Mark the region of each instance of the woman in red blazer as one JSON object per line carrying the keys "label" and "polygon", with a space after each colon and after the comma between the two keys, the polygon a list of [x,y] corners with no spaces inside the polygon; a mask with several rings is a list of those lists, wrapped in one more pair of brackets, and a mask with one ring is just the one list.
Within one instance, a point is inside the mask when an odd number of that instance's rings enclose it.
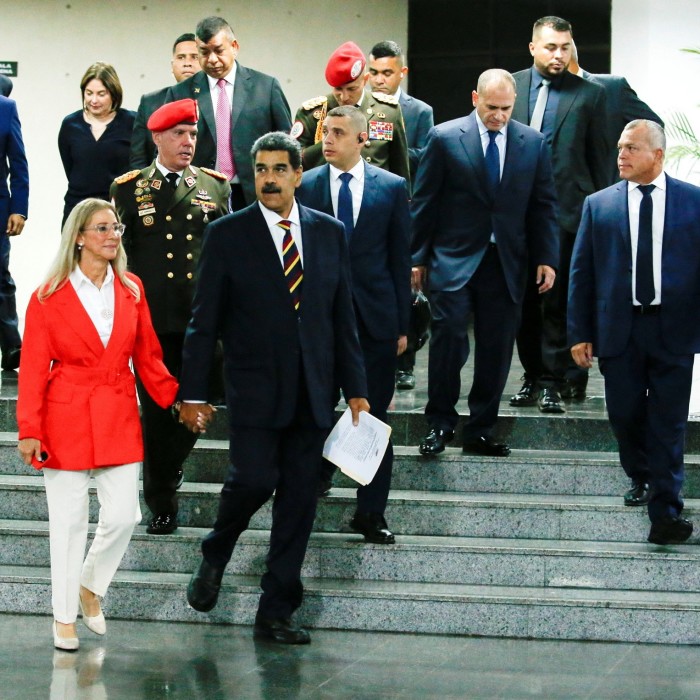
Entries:
{"label": "woman in red blazer", "polygon": [[[76,206],[65,224],[58,253],[45,281],[31,297],[26,315],[23,351],[20,366],[18,405],[19,451],[25,462],[43,470],[49,513],[54,645],[59,649],[74,650],[79,646],[75,625],[79,607],[86,626],[99,635],[106,630],[100,603],[125,552],[135,525],[141,518],[138,494],[139,467],[144,457],[132,362],[152,398],[163,408],[174,402],[178,384],[165,368],[140,280],[126,271],[126,258],[121,242],[123,228],[111,203],[89,198]],[[94,542],[84,558],[88,528],[88,490],[91,477],[95,478],[100,508]]]}

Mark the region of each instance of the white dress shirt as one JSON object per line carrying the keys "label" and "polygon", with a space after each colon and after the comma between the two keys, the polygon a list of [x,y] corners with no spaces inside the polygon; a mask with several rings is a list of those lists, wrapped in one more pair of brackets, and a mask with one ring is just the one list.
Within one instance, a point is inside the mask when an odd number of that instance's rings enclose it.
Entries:
{"label": "white dress shirt", "polygon": [[[661,275],[662,245],[665,211],[666,181],[663,171],[658,177],[649,184],[654,184],[655,188],[651,193],[653,205],[652,226],[652,239],[653,271],[655,291],[655,297],[651,304],[661,304]],[[632,257],[632,296],[634,305],[640,305],[636,297],[636,263],[639,226],[639,214],[642,197],[638,183],[628,181],[628,201],[629,223]]]}
{"label": "white dress shirt", "polygon": [[[258,204],[267,224],[279,257],[281,266],[283,266],[283,248],[284,230],[277,225],[283,219],[280,215],[267,208],[259,201]],[[303,269],[303,245],[301,233],[300,218],[298,206],[295,200],[287,220],[291,222],[290,232],[298,250]]]}
{"label": "white dress shirt", "polygon": [[106,277],[99,289],[82,271],[77,264],[69,277],[70,282],[75,290],[78,297],[93,323],[102,343],[105,348],[111,336],[114,318],[114,274],[111,264],[108,264]]}
{"label": "white dress shirt", "polygon": [[185,169],[178,171],[172,171],[167,168],[160,162],[158,158],[156,158],[156,167],[160,172],[162,174],[164,179],[167,179],[167,175],[174,172],[178,175],[176,186],[179,185],[182,176]]}
{"label": "white dress shirt", "polygon": [[[363,196],[365,171],[364,162],[361,158],[355,165],[347,172],[353,176],[348,185],[352,196],[353,216],[353,224],[357,223]],[[338,201],[340,188],[342,184],[340,175],[345,172],[330,164],[330,191],[333,209],[335,217],[338,218]]]}

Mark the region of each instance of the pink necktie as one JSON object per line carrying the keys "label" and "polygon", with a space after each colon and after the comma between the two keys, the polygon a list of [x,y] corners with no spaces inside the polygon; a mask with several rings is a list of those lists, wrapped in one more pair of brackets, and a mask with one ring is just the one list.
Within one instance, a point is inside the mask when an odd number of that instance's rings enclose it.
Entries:
{"label": "pink necktie", "polygon": [[217,156],[217,164],[218,170],[227,176],[230,181],[235,176],[236,170],[233,161],[231,143],[231,110],[230,103],[226,94],[226,81],[220,78],[217,83],[218,91],[217,107],[215,116],[216,126]]}

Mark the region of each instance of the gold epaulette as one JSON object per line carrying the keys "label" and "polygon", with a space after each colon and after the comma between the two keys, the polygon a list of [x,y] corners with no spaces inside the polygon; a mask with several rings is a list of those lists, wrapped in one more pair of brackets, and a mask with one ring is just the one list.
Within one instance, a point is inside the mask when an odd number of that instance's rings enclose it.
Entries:
{"label": "gold epaulette", "polygon": [[372,96],[378,101],[387,104],[395,106],[399,105],[399,101],[394,95],[388,95],[384,93],[372,92]]}
{"label": "gold epaulette", "polygon": [[134,179],[142,172],[139,170],[133,170],[115,178],[114,182],[117,184],[122,184]]}
{"label": "gold epaulette", "polygon": [[199,166],[199,170],[219,180],[228,181],[228,177],[222,173],[209,168]]}
{"label": "gold epaulette", "polygon": [[308,100],[301,105],[302,109],[306,111],[307,110],[313,109],[327,102],[327,96],[319,96]]}

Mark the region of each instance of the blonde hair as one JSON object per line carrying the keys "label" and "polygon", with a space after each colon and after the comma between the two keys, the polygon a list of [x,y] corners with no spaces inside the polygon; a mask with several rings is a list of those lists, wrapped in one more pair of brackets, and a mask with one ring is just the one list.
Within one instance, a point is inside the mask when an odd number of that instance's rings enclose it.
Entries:
{"label": "blonde hair", "polygon": [[[44,280],[38,289],[38,297],[40,301],[44,301],[50,296],[64,286],[72,272],[78,264],[81,256],[81,250],[77,243],[77,237],[95,214],[101,211],[109,210],[119,219],[115,208],[110,202],[95,198],[89,198],[78,203],[68,217],[63,228],[59,248]],[[126,276],[127,259],[124,248],[120,239],[115,259],[111,263],[114,273],[125,287],[139,300],[140,296],[139,286]]]}

